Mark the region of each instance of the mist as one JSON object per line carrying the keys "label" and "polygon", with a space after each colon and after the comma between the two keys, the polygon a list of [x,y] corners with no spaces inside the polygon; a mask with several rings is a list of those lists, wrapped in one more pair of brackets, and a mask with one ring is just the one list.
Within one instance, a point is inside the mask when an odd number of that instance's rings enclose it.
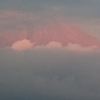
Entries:
{"label": "mist", "polygon": [[[37,34],[41,37],[41,30],[43,27],[43,33],[45,33],[47,26],[48,33],[46,40],[50,39],[49,38],[49,33],[57,33],[57,32],[62,34],[64,30],[63,26],[58,26],[63,24],[60,24],[57,22],[64,22],[68,25],[75,25],[75,27],[78,27],[88,34],[89,34],[96,38],[100,39],[100,0],[0,0],[0,100],[100,100],[100,48],[95,45],[91,46],[84,47],[76,43],[72,43],[68,42],[68,44],[64,47],[60,42],[51,40],[48,44],[44,45],[39,45],[35,47],[34,45],[35,43],[30,40],[26,38],[27,35],[32,36],[32,34]],[[85,40],[84,35],[86,33],[82,33],[81,38],[78,38],[80,41]],[[69,28],[73,34],[76,32]],[[96,44],[91,41],[86,43],[90,43]],[[75,38],[72,34],[70,38]],[[66,34],[66,29],[65,32]]]}
{"label": "mist", "polygon": [[31,100],[35,99],[40,100],[48,99],[49,100],[85,100],[99,100],[100,98],[99,94],[100,92],[100,60],[99,62],[100,56],[100,52],[98,51],[88,51],[90,52],[82,51],[78,52],[76,51],[72,51],[61,48],[51,48],[47,49],[45,48],[31,49],[20,51],[16,51],[10,48],[4,48],[0,50],[0,98],[2,100],[19,100],[27,100],[27,99]]}

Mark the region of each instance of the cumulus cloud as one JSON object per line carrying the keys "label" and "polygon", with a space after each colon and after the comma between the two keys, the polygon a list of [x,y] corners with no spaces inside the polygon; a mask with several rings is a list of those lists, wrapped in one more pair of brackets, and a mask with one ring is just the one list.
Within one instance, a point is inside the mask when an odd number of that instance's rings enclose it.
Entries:
{"label": "cumulus cloud", "polygon": [[46,45],[47,48],[57,48],[62,47],[62,44],[58,42],[53,41]]}
{"label": "cumulus cloud", "polygon": [[59,42],[57,42],[53,41],[49,43],[45,46],[37,46],[33,48],[36,49],[62,49],[68,51],[82,52],[87,52],[96,51],[100,51],[100,48],[94,45],[92,46],[86,47],[88,46],[82,46],[78,44],[74,44],[70,43],[68,45],[64,46]]}
{"label": "cumulus cloud", "polygon": [[15,50],[21,51],[22,50],[31,49],[32,48],[34,44],[29,41],[30,40],[25,39],[24,40],[18,41],[13,44],[11,48]]}
{"label": "cumulus cloud", "polygon": [[46,45],[42,45],[34,47],[34,49],[57,49],[55,48],[59,49],[64,48],[60,42],[57,42],[54,41],[50,42]]}
{"label": "cumulus cloud", "polygon": [[74,44],[70,43],[66,46],[61,46],[63,45],[59,42],[57,42],[53,41],[48,43],[47,45],[43,46],[35,46],[34,48],[34,44],[36,43],[32,43],[28,40],[24,39],[25,40],[18,41],[13,44],[11,48],[15,50],[20,51],[28,49],[62,49],[68,51],[82,52],[98,51],[100,50],[99,47],[98,47],[94,45],[95,46],[84,47],[78,44]]}
{"label": "cumulus cloud", "polygon": [[67,50],[74,51],[80,51],[84,52],[87,51],[85,52],[90,51],[99,50],[99,48],[98,47],[94,45],[95,46],[84,47],[80,45],[76,44],[69,43],[66,47]]}

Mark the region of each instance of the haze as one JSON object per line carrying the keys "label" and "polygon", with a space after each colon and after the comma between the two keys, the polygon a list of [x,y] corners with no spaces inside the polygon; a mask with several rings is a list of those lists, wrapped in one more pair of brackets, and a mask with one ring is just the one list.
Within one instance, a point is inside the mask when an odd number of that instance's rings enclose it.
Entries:
{"label": "haze", "polygon": [[0,0],[0,100],[100,100],[100,12],[99,14],[100,6],[100,0]]}

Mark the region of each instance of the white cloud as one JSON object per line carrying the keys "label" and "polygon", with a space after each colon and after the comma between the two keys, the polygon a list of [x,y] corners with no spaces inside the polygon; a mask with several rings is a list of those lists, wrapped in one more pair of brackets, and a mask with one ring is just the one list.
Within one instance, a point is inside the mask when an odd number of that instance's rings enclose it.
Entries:
{"label": "white cloud", "polygon": [[80,45],[76,44],[69,43],[65,48],[70,51],[81,51],[85,52],[86,51],[90,51],[99,50],[99,48],[98,47],[94,45],[95,46],[84,47]]}
{"label": "white cloud", "polygon": [[48,42],[50,43],[45,46],[48,48],[58,48],[62,47],[62,44],[58,42],[52,41],[53,42]]}
{"label": "white cloud", "polygon": [[25,40],[18,41],[13,44],[11,48],[15,50],[20,51],[28,49],[53,49],[51,50],[56,49],[62,49],[66,51],[70,51],[81,52],[87,52],[96,51],[100,51],[100,50],[97,46],[93,45],[95,46],[85,47],[81,46],[81,45],[69,43],[67,46],[62,46],[62,44],[58,42],[53,41],[48,43],[48,44],[44,46],[44,45],[34,47],[34,43],[32,43],[28,40],[24,39]]}
{"label": "white cloud", "polygon": [[95,45],[87,47],[86,46],[82,46],[78,44],[74,44],[70,43],[68,45],[64,46],[61,46],[63,45],[59,42],[51,41],[53,42],[49,42],[46,46],[38,46],[34,48],[37,49],[62,49],[68,51],[82,52],[87,52],[96,51],[100,51],[99,47],[95,46]]}
{"label": "white cloud", "polygon": [[11,48],[15,50],[22,51],[20,50],[31,49],[32,48],[34,44],[32,43],[28,40],[24,39],[25,40],[18,41],[13,44]]}

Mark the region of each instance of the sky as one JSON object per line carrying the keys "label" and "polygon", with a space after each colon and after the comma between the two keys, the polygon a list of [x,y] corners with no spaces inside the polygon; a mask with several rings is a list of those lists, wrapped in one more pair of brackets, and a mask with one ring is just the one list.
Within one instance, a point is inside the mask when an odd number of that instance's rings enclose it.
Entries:
{"label": "sky", "polygon": [[[100,39],[100,33],[99,35],[100,29],[100,15],[99,11],[100,7],[99,8],[100,2],[100,0],[64,0],[27,0],[0,0],[0,33],[7,33],[10,30],[16,32],[14,31],[19,30],[23,28],[32,28],[34,25],[39,24],[42,22],[44,22],[45,19],[49,20],[50,19],[55,19],[60,18],[68,21],[76,25],[89,34],[93,35],[95,37]],[[8,31],[7,32],[3,32],[6,31]]]}
{"label": "sky", "polygon": [[22,51],[15,51],[14,49],[8,48],[4,48],[0,49],[0,99],[3,100],[99,100],[100,98],[100,51],[91,51],[93,50],[87,51],[75,51],[77,50],[72,51],[68,49],[67,50],[63,48],[42,48],[30,49]]}
{"label": "sky", "polygon": [[[20,41],[15,42],[11,47],[0,48],[0,100],[100,100],[100,49],[94,46],[88,47],[82,47],[77,44],[73,44],[69,43],[65,48],[59,42],[52,41],[45,46],[39,46],[34,49],[34,43],[32,43],[28,40],[25,39]],[[20,35],[20,33],[26,32],[30,29],[34,29],[35,26],[44,25],[48,22],[57,20],[61,20],[66,21],[75,25],[87,33],[99,39],[100,39],[100,15],[99,11],[100,7],[100,0],[0,0],[0,34],[15,34]]]}

